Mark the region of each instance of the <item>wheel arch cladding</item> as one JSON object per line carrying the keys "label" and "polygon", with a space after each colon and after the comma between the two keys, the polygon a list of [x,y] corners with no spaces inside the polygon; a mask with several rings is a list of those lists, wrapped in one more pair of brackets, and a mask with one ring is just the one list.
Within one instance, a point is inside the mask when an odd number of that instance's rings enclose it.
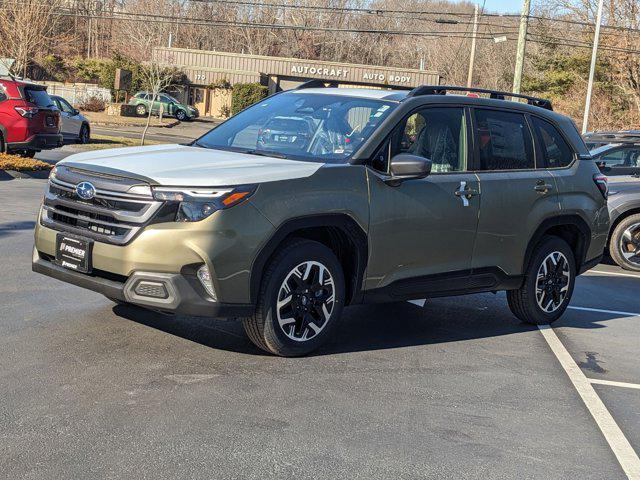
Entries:
{"label": "wheel arch cladding", "polygon": [[586,222],[580,217],[576,215],[564,215],[547,219],[541,223],[532,236],[526,249],[523,267],[524,272],[528,265],[535,248],[542,238],[547,235],[559,237],[566,241],[573,251],[577,270],[587,259],[585,258],[589,247],[591,236],[591,230]]}
{"label": "wheel arch cladding", "polygon": [[291,238],[303,238],[316,241],[323,244],[333,251],[342,266],[345,275],[346,297],[346,304],[357,303],[361,300],[361,289],[368,256],[368,244],[366,234],[354,219],[346,214],[327,214],[302,217],[291,219],[280,225],[271,237],[261,249],[252,265],[250,283],[250,296],[252,303],[256,303],[264,271],[282,243]]}

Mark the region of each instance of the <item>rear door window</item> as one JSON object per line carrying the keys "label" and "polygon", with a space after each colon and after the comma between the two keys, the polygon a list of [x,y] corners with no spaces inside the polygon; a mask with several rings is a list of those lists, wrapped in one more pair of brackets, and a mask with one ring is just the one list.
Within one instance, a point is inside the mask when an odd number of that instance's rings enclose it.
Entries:
{"label": "rear door window", "polygon": [[46,91],[47,90],[25,87],[24,92],[26,101],[36,105],[40,108],[49,108],[55,105],[51,98]]}
{"label": "rear door window", "polygon": [[517,170],[522,169],[532,169],[536,167],[531,133],[524,115],[519,113],[484,109],[475,109],[475,125],[476,147],[480,164],[479,169],[485,171]]}
{"label": "rear door window", "polygon": [[574,153],[557,129],[549,123],[536,117],[531,117],[534,128],[538,137],[543,156],[546,162],[547,168],[558,168],[567,166],[573,161]]}
{"label": "rear door window", "polygon": [[0,84],[0,102],[7,100],[8,96],[6,94],[2,86]]}

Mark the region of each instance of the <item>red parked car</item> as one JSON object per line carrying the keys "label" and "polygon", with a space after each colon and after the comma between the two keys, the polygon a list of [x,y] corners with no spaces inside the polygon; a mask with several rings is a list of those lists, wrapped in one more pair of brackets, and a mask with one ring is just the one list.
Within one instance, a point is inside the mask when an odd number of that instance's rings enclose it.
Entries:
{"label": "red parked car", "polygon": [[16,153],[24,156],[33,157],[39,150],[56,148],[62,145],[64,139],[60,133],[60,113],[44,87],[27,81],[5,77],[0,77],[0,152]]}

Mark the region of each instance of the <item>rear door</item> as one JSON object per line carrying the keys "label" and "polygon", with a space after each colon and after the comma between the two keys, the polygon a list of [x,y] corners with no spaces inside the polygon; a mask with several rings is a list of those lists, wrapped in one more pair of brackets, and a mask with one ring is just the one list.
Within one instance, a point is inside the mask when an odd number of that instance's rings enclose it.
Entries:
{"label": "rear door", "polygon": [[[403,119],[372,160],[370,178],[370,251],[365,288],[387,288],[391,296],[399,298],[423,298],[420,294],[468,288],[472,254],[480,205],[478,180],[474,174],[468,171],[469,146],[468,127],[469,118],[464,108],[431,106],[418,109]],[[410,153],[428,158],[433,162],[432,173],[424,179],[408,180],[394,187],[383,182],[388,166],[388,159],[399,153]]]}
{"label": "rear door", "polygon": [[518,275],[522,273],[525,252],[531,236],[544,219],[551,216],[560,209],[554,180],[541,158],[536,157],[532,128],[525,114],[510,110],[473,108],[475,143],[475,170],[480,181],[481,197],[481,208],[472,265],[474,270],[497,267],[506,275]]}

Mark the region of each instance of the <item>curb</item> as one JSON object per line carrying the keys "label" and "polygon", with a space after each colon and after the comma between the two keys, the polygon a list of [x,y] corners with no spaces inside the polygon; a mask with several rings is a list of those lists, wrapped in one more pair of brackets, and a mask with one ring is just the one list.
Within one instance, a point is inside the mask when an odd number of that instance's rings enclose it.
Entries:
{"label": "curb", "polygon": [[24,171],[2,170],[0,168],[0,181],[6,181],[16,179],[47,179],[49,176],[50,170]]}
{"label": "curb", "polygon": [[[116,123],[108,122],[91,122],[91,126],[106,127],[143,127],[146,125]],[[182,122],[176,120],[176,121],[169,123],[157,125],[151,124],[148,126],[151,128],[171,128],[177,126]]]}

